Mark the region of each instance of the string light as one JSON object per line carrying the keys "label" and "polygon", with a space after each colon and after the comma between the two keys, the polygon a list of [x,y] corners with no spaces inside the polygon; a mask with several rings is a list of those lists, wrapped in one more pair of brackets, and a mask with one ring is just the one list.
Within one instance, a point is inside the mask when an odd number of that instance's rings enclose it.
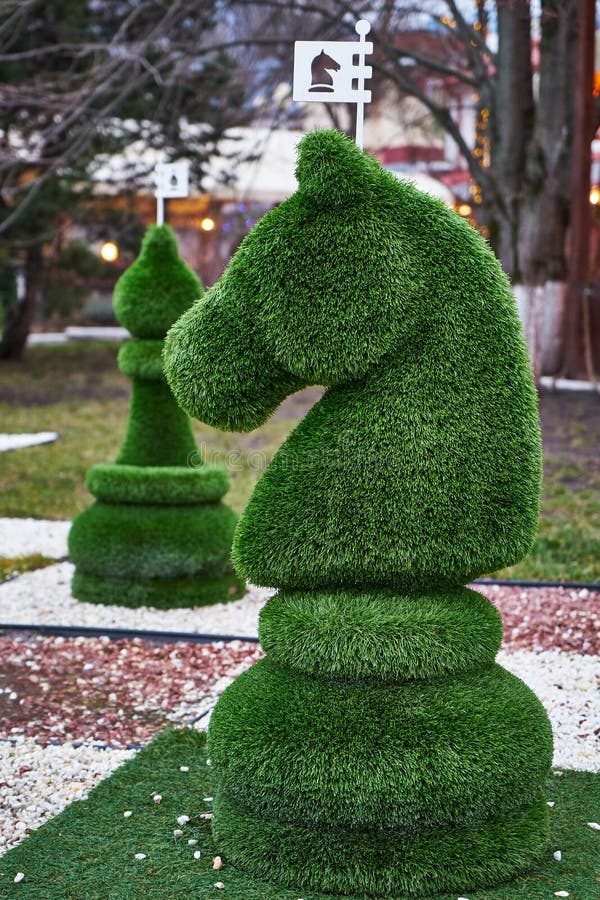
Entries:
{"label": "string light", "polygon": [[111,241],[106,241],[102,246],[100,250],[100,255],[103,260],[107,262],[114,262],[118,259],[119,253],[119,248],[115,243]]}
{"label": "string light", "polygon": [[210,217],[204,217],[200,222],[200,229],[206,232],[209,232],[214,230],[216,224],[214,219]]}

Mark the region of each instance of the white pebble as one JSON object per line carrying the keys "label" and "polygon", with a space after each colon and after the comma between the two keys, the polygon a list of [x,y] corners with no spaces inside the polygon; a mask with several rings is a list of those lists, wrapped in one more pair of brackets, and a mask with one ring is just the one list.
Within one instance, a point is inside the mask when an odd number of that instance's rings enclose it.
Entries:
{"label": "white pebble", "polygon": [[190,817],[187,815],[180,815],[177,819],[177,823],[182,826],[186,824],[190,821]]}
{"label": "white pebble", "polygon": [[213,870],[220,870],[223,866],[223,862],[221,857],[220,856],[216,856],[213,860]]}
{"label": "white pebble", "polygon": [[554,896],[561,897],[566,897],[570,896],[568,892],[566,891],[556,891],[558,892],[554,892]]}
{"label": "white pebble", "polygon": [[173,832],[174,837],[178,837],[182,835],[183,835],[183,831],[180,829],[174,829]]}
{"label": "white pebble", "polygon": [[14,883],[18,883],[22,881],[25,877],[25,874],[22,872],[18,872],[15,876],[13,880]]}
{"label": "white pebble", "polygon": [[187,845],[193,846],[197,845],[198,841],[197,839],[189,839],[187,843],[189,844]]}
{"label": "white pebble", "polygon": [[[71,523],[67,521],[55,521],[36,519],[0,518],[0,543],[5,557],[12,558],[39,553],[50,558],[59,558],[68,556],[67,538]],[[29,621],[27,618],[20,621]]]}
{"label": "white pebble", "polygon": [[600,656],[586,655],[550,650],[535,652],[520,650],[513,653],[501,652],[498,656],[499,663],[526,683],[540,699],[548,714],[553,727],[554,751],[552,770],[556,777],[560,778],[566,768],[596,772],[600,767],[600,752],[594,732],[600,727],[600,705],[590,705],[590,699],[597,691],[597,675],[600,662]]}
{"label": "white pebble", "polygon": [[595,822],[589,822],[588,821],[587,826],[593,830],[600,831],[600,824]]}
{"label": "white pebble", "polygon": [[189,766],[180,766],[180,771],[183,772],[189,772]]}
{"label": "white pebble", "polygon": [[547,801],[547,805],[551,808],[553,808],[555,806],[555,802],[553,801]]}
{"label": "white pebble", "polygon": [[218,889],[222,889],[225,887],[224,883],[219,881],[219,882],[214,883],[214,887]]}
{"label": "white pebble", "polygon": [[[0,783],[11,783],[11,804],[0,804],[0,855],[13,847],[31,832],[59,813],[76,798],[84,799],[92,788],[101,780],[107,777],[120,765],[134,755],[134,750],[123,750],[101,749],[85,744],[75,747],[70,743],[41,747],[34,739],[20,735],[9,742],[0,742]],[[22,768],[26,769],[22,777],[15,779],[14,773]],[[75,784],[79,790],[74,794]]]}
{"label": "white pebble", "polygon": [[138,860],[142,860],[146,858],[146,854],[142,853],[136,853],[134,858]]}
{"label": "white pebble", "polygon": [[211,820],[215,814],[211,813],[202,813],[201,815],[200,813],[200,818],[204,820]]}
{"label": "white pebble", "polygon": [[201,851],[197,850],[196,852],[195,850],[193,855],[196,860],[201,858]]}
{"label": "white pebble", "polygon": [[209,803],[213,801],[213,797],[212,796],[210,797],[205,797],[203,798],[204,802]]}
{"label": "white pebble", "polygon": [[[77,626],[98,626],[98,612],[96,604],[80,602],[72,597],[70,588],[74,567],[70,562],[62,562],[17,577],[0,585],[0,605],[3,621],[9,623],[55,624]],[[116,605],[106,605],[102,607],[105,618],[113,627],[149,630],[194,632],[220,634],[224,633],[256,636],[258,615],[265,602],[274,592],[270,589],[251,587],[244,597],[231,602],[202,607],[163,610],[149,607],[129,608]],[[59,542],[53,538],[51,543],[39,538],[38,520],[27,520],[32,531],[31,537],[27,536],[25,543],[13,541],[11,536],[18,519],[0,519],[0,546],[4,555],[10,558],[40,552],[49,557],[67,557],[66,539],[71,522],[55,522],[47,523],[54,530],[60,529],[61,533]],[[193,695],[200,697],[200,690],[194,690]],[[5,522],[11,523],[7,528],[2,528]]]}
{"label": "white pebble", "polygon": [[123,812],[123,817],[128,818],[132,816],[132,814],[133,814],[131,810],[127,810]]}
{"label": "white pebble", "polygon": [[555,860],[557,861],[561,861],[562,857],[562,852],[559,850],[558,850],[553,853],[553,855]]}
{"label": "white pebble", "polygon": [[156,804],[160,804],[162,800],[162,795],[158,794],[156,794],[153,796],[153,800]]}

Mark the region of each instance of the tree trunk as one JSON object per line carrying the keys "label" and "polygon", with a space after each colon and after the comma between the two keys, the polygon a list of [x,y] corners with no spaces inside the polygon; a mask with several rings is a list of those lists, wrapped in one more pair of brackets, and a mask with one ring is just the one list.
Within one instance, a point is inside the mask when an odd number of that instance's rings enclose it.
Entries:
{"label": "tree trunk", "polygon": [[565,175],[569,172],[572,152],[574,79],[577,44],[576,40],[577,30],[575,3],[562,0],[546,0],[542,4],[539,80],[539,88],[533,136],[527,155],[519,245],[522,275],[525,283],[538,285],[550,281],[564,281],[566,276],[566,237],[571,199],[569,180]]}
{"label": "tree trunk", "polygon": [[17,303],[7,321],[0,343],[0,359],[21,359],[34,319],[38,307],[41,284],[43,261],[42,247],[38,244],[27,249],[24,268],[25,286],[25,292],[22,302]]}
{"label": "tree trunk", "polygon": [[530,6],[529,0],[515,0],[511,3],[498,3],[498,49],[494,102],[490,120],[491,176],[496,191],[484,191],[482,210],[493,246],[513,284],[526,333],[536,374],[554,374],[560,363],[561,330],[563,325],[566,273],[566,242],[571,200],[568,177],[572,155],[573,101],[577,52],[577,0],[543,0],[541,14],[540,59],[536,95],[532,65]]}
{"label": "tree trunk", "polygon": [[521,276],[519,245],[520,208],[525,174],[527,150],[532,137],[534,117],[534,102],[532,88],[531,42],[531,21],[529,0],[515,0],[511,3],[498,3],[498,45],[495,102],[490,112],[490,128],[491,174],[497,187],[492,198],[484,197],[484,212],[490,215],[489,231],[492,244],[512,281],[519,281]]}
{"label": "tree trunk", "polygon": [[591,143],[595,129],[595,115],[593,98],[595,37],[595,0],[582,0],[579,4],[577,69],[573,159],[571,169],[572,214],[569,241],[569,279],[563,362],[563,374],[575,379],[587,369],[587,377],[594,381],[595,377],[591,352],[591,321],[588,309],[584,305],[590,302],[588,284],[590,268],[592,219],[589,200],[591,165]]}

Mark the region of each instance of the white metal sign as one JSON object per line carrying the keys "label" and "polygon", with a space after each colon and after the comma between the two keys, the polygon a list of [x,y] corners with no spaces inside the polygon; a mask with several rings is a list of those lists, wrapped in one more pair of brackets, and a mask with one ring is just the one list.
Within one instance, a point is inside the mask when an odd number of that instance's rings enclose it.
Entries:
{"label": "white metal sign", "polygon": [[189,196],[189,164],[186,160],[176,163],[159,163],[155,168],[155,182],[156,186],[155,195],[157,199],[157,224],[161,226],[164,222],[164,199]]}
{"label": "white metal sign", "polygon": [[364,40],[371,27],[367,20],[360,19],[354,27],[360,38],[359,42],[353,41],[299,41],[295,42],[294,61],[293,96],[294,101],[346,102],[357,104],[356,142],[363,149],[364,104],[371,101],[371,91],[364,88],[365,79],[372,78],[372,67],[365,65],[365,56],[373,53],[373,44]]}

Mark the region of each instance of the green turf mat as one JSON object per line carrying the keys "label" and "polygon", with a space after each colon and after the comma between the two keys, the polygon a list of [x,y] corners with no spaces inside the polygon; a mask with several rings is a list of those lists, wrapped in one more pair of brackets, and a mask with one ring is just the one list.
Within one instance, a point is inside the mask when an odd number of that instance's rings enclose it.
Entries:
{"label": "green turf mat", "polygon": [[[210,796],[210,769],[206,766],[205,735],[194,731],[168,729],[92,791],[87,800],[76,802],[0,859],[0,898],[18,897],[36,900],[170,900],[174,898],[195,898],[244,900],[326,900],[324,895],[282,888],[249,877],[226,865],[219,871],[213,871],[214,848],[209,821],[200,818],[212,805],[203,799]],[[462,894],[470,900],[552,900],[556,891],[568,891],[571,900],[593,900],[600,897],[600,832],[588,828],[586,822],[597,819],[600,806],[600,775],[566,771],[561,777],[551,776],[548,798],[556,803],[552,809],[553,835],[547,857],[536,869],[516,881],[490,890]],[[457,900],[456,893],[429,898],[429,900]],[[177,816],[190,815],[190,822],[178,826]],[[562,850],[562,861],[553,860],[553,850]],[[24,881],[14,884],[15,873],[24,872]],[[157,792],[163,797],[159,805],[152,798]],[[184,832],[180,837],[172,834],[178,827]],[[134,859],[137,853],[147,854],[143,860]],[[122,816],[125,810],[132,810],[130,818]],[[189,838],[198,840],[197,845],[188,845]],[[194,859],[194,851],[201,851],[200,859]]]}

